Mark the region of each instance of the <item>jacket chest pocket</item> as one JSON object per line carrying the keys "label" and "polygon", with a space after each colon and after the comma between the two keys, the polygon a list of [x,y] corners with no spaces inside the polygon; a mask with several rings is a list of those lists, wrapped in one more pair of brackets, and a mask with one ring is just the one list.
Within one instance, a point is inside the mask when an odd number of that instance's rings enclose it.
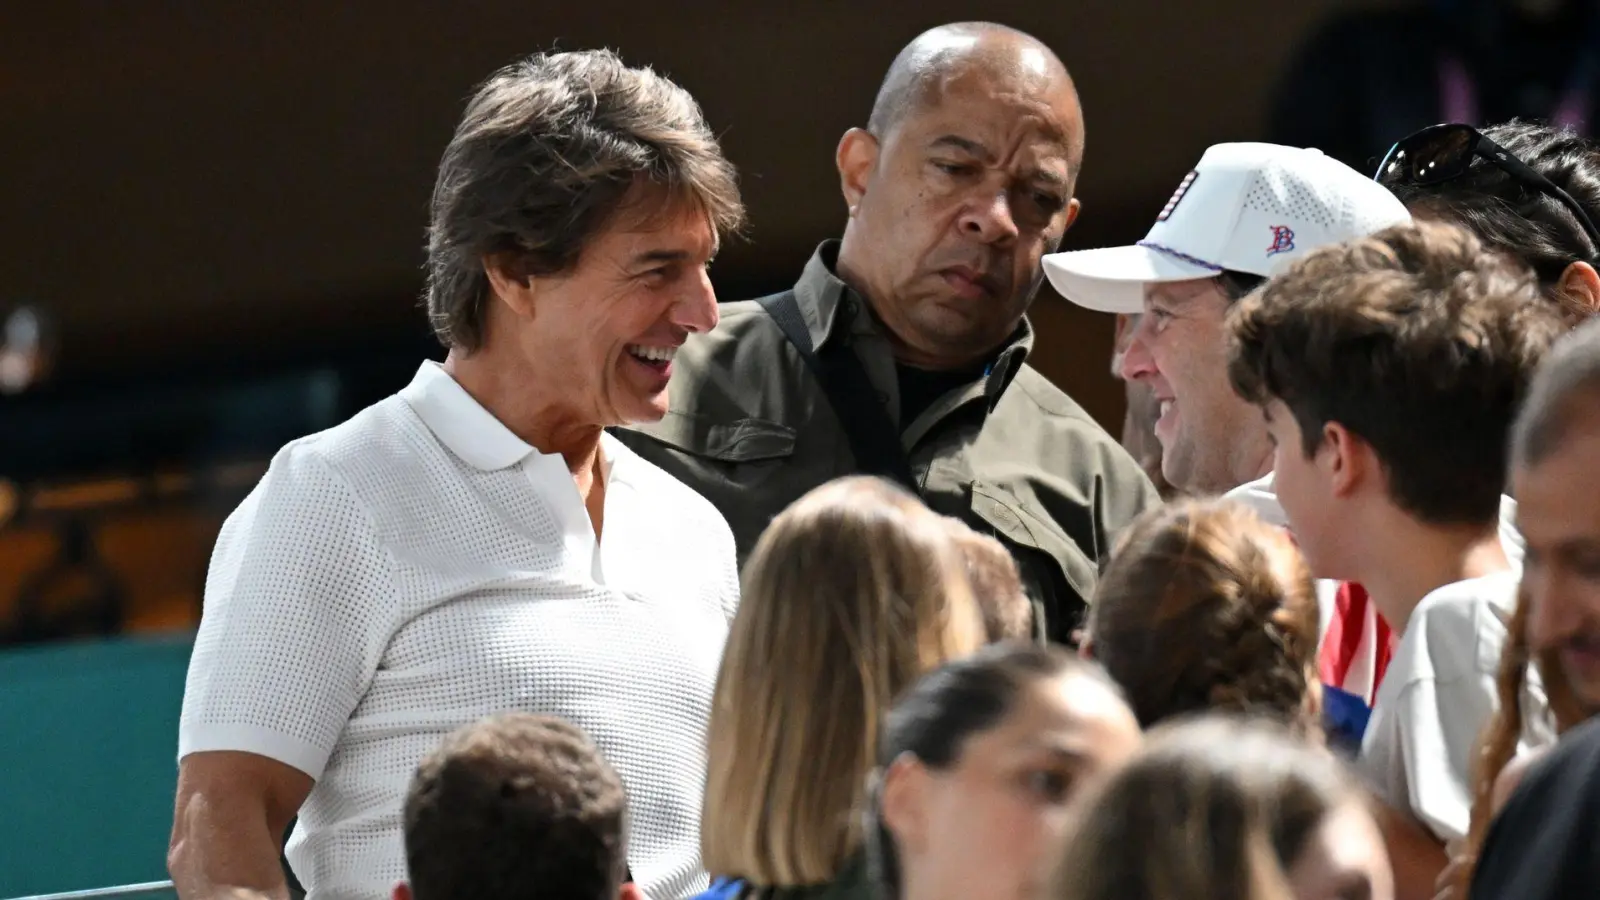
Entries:
{"label": "jacket chest pocket", "polygon": [[1073,631],[1080,626],[1084,613],[1092,599],[1098,577],[1098,567],[1079,545],[1029,503],[998,483],[978,480],[971,487],[971,508],[973,516],[984,523],[1012,550],[1027,590],[1034,603],[1035,633],[1058,643],[1073,644]]}
{"label": "jacket chest pocket", "polygon": [[616,430],[617,436],[636,452],[707,498],[724,515],[735,535],[741,564],[769,520],[809,485],[797,484],[796,473],[797,432],[791,427],[769,420],[751,417],[720,419],[680,412],[670,412],[660,421]]}

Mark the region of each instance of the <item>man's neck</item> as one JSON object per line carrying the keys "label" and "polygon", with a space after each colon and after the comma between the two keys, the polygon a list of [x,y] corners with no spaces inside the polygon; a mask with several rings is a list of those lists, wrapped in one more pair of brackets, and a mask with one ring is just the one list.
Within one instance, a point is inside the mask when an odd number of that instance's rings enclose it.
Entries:
{"label": "man's neck", "polygon": [[1220,460],[1219,464],[1205,467],[1190,474],[1183,484],[1174,485],[1188,495],[1200,497],[1219,496],[1257,481],[1273,471],[1273,454],[1269,443],[1264,453],[1256,453],[1236,448],[1233,456]]}
{"label": "man's neck", "polygon": [[1240,486],[1257,481],[1272,473],[1274,466],[1274,454],[1270,446],[1261,455],[1254,469],[1254,475],[1246,471],[1247,476],[1244,481],[1240,482]]}
{"label": "man's neck", "polygon": [[521,367],[493,359],[489,348],[467,356],[452,350],[443,364],[444,370],[472,397],[517,437],[543,454],[562,456],[568,469],[582,486],[586,485],[596,469],[603,426],[577,421],[571,412],[558,404],[558,398],[547,396],[535,386],[546,382]]}
{"label": "man's neck", "polygon": [[1509,570],[1510,566],[1499,537],[1497,523],[1479,527],[1442,527],[1427,525],[1404,516],[1404,522],[1388,528],[1370,529],[1373,539],[1365,542],[1364,562],[1357,578],[1389,625],[1398,633],[1403,633],[1414,610],[1429,593],[1445,585]]}

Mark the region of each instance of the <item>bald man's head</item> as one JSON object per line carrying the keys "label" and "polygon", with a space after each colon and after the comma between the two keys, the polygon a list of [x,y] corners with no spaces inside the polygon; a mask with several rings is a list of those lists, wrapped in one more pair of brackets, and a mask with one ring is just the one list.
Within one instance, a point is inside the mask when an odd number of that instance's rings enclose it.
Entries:
{"label": "bald man's head", "polygon": [[1074,173],[1081,164],[1084,144],[1082,112],[1076,89],[1064,64],[1045,44],[1030,35],[1008,26],[985,22],[965,22],[938,26],[917,36],[894,59],[878,91],[868,121],[868,130],[882,140],[909,114],[928,102],[936,102],[953,79],[976,74],[987,76],[1000,83],[1032,92],[1061,108],[1069,124],[1067,138]]}
{"label": "bald man's head", "polygon": [[1000,25],[969,23],[938,27],[919,36],[895,58],[866,129],[851,128],[842,138],[835,156],[849,218],[837,256],[836,273],[869,301],[902,364],[930,370],[977,370],[1013,337],[1043,278],[1041,256],[1056,249],[1079,209],[1073,194],[1083,151],[1082,116],[1073,82],[1056,56],[1033,37]]}

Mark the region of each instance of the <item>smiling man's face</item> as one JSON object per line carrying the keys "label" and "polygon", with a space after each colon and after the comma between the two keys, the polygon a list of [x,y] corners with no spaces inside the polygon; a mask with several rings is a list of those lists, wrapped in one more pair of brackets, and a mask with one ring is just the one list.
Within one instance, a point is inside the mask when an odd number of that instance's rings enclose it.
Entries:
{"label": "smiling man's face", "polygon": [[1144,309],[1121,361],[1121,376],[1148,385],[1161,409],[1154,431],[1163,448],[1162,472],[1169,482],[1183,491],[1200,495],[1221,494],[1265,474],[1271,465],[1271,446],[1260,410],[1233,393],[1227,374],[1225,315],[1230,302],[1216,278],[1209,278],[1147,285]]}
{"label": "smiling man's face", "polygon": [[1573,695],[1593,714],[1600,714],[1600,503],[1596,503],[1595,461],[1600,458],[1600,417],[1589,415],[1573,427],[1555,451],[1531,466],[1519,464],[1512,469],[1512,487],[1518,503],[1518,526],[1527,544],[1522,587],[1528,607],[1527,636],[1532,649],[1555,656]]}

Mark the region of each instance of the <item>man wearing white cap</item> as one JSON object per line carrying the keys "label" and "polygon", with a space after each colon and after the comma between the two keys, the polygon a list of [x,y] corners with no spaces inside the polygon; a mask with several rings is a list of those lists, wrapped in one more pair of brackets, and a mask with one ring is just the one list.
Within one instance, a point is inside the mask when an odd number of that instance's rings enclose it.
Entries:
{"label": "man wearing white cap", "polygon": [[1162,407],[1156,430],[1163,449],[1163,474],[1175,487],[1197,494],[1222,494],[1269,472],[1271,450],[1259,410],[1234,395],[1226,378],[1223,317],[1230,304],[1288,262],[1317,247],[1359,237],[1411,219],[1405,208],[1387,189],[1318,151],[1255,143],[1231,143],[1210,147],[1161,211],[1147,237],[1135,245],[1046,255],[1043,265],[1055,290],[1076,304],[1096,311],[1142,315],[1123,357],[1121,376],[1148,384]]}
{"label": "man wearing white cap", "polygon": [[[1161,407],[1155,431],[1163,451],[1162,472],[1174,487],[1195,495],[1228,493],[1254,505],[1269,521],[1287,524],[1271,487],[1272,448],[1260,409],[1234,394],[1227,377],[1224,317],[1230,305],[1294,259],[1319,247],[1359,237],[1411,219],[1404,206],[1384,187],[1316,150],[1259,143],[1231,143],[1211,146],[1162,209],[1147,237],[1136,245],[1046,255],[1042,264],[1055,290],[1072,302],[1093,310],[1140,316],[1121,361],[1121,377],[1148,385]],[[1337,739],[1358,742],[1390,649],[1390,635],[1357,586],[1324,582],[1323,587],[1321,670],[1330,725]]]}

